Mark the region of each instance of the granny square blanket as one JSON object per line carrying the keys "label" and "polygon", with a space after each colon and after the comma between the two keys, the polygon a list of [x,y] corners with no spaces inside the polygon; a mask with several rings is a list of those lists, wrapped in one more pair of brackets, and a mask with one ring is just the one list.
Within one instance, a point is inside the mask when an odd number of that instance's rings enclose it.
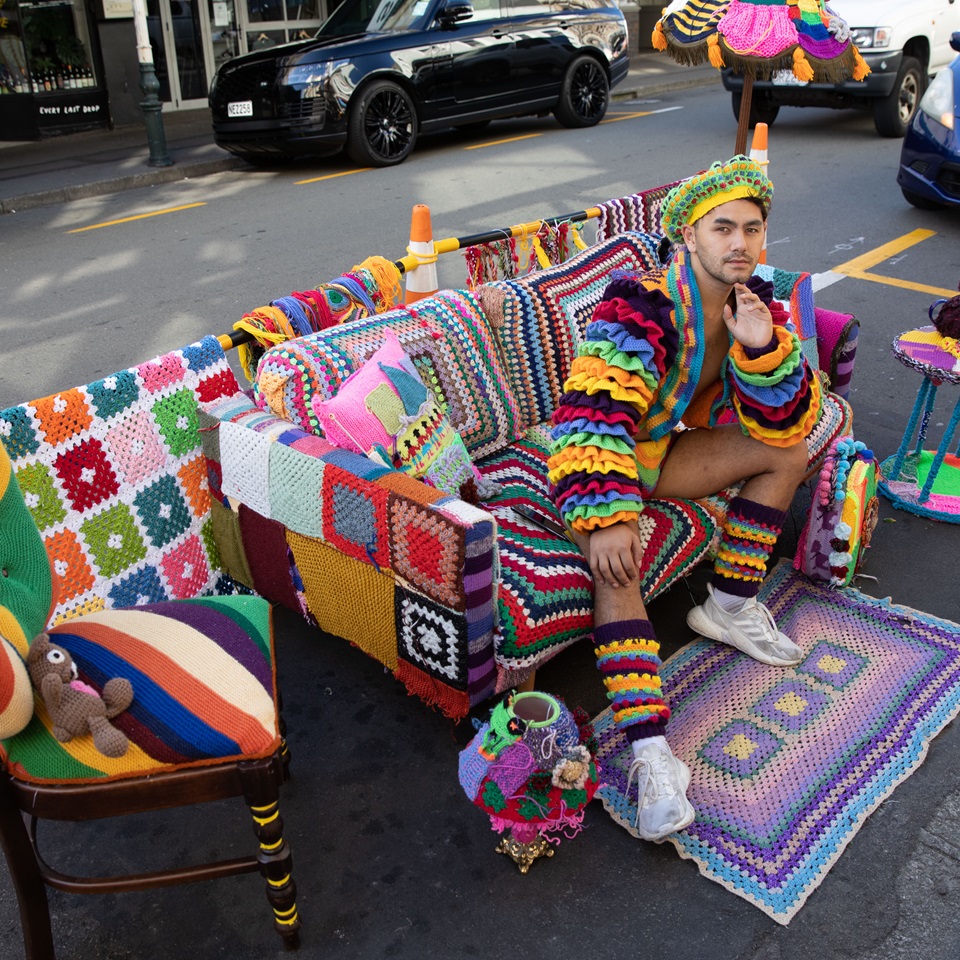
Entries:
{"label": "granny square blanket", "polygon": [[198,431],[197,403],[235,392],[239,388],[217,338],[208,338],[102,379],[0,412],[0,438],[8,450],[24,498],[40,531],[59,583],[59,602],[53,612],[52,623],[97,610],[231,591],[233,586],[223,581],[209,523],[207,469]]}

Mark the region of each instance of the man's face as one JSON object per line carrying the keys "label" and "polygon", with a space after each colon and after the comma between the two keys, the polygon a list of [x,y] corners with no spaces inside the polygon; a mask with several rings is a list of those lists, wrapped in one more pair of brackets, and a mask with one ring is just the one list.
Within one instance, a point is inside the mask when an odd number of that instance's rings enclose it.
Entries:
{"label": "man's face", "polygon": [[760,208],[750,200],[738,199],[717,206],[702,217],[692,226],[683,226],[682,231],[687,247],[709,277],[724,285],[731,286],[735,283],[745,283],[754,271],[762,251],[766,227]]}

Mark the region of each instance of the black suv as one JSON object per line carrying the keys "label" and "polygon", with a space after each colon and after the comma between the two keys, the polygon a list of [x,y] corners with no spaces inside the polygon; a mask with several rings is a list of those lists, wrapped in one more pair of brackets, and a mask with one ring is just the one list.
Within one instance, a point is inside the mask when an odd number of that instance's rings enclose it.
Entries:
{"label": "black suv", "polygon": [[606,114],[610,88],[627,76],[627,30],[623,14],[607,0],[371,0],[345,0],[312,38],[240,56],[219,67],[209,94],[216,144],[256,164],[305,155],[330,155],[345,146],[353,161],[369,167],[402,163],[413,149],[418,133],[448,127],[479,127],[495,118],[552,112],[567,127],[593,126]]}

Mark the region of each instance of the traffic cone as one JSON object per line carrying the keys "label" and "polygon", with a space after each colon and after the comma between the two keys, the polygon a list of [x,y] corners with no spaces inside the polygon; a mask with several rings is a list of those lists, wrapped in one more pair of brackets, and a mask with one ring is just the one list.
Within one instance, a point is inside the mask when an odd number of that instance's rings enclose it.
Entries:
{"label": "traffic cone", "polygon": [[429,207],[424,204],[415,204],[412,210],[410,241],[406,251],[417,258],[418,264],[415,268],[406,272],[405,293],[405,303],[409,304],[438,292],[438,282],[436,264],[437,256],[433,242],[431,220]]}
{"label": "traffic cone", "polygon": [[[768,140],[768,124],[760,122],[755,125],[753,140],[749,156],[764,168],[764,173],[769,177]],[[763,248],[758,262],[765,264],[767,260],[767,240],[765,235]]]}

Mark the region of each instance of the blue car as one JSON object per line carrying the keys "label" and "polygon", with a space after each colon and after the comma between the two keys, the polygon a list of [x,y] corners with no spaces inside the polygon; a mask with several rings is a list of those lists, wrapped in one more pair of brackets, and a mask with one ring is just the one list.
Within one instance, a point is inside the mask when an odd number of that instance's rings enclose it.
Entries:
{"label": "blue car", "polygon": [[[904,139],[897,181],[906,200],[917,208],[928,210],[960,205],[960,56],[937,74],[924,94]],[[960,32],[953,32],[950,43],[953,49],[960,52]]]}

